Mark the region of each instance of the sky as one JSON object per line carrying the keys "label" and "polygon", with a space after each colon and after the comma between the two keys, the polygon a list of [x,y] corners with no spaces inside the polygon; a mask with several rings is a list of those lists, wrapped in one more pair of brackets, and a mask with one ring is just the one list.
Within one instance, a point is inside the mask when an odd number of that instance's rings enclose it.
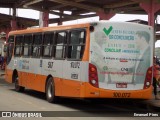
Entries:
{"label": "sky", "polygon": [[[116,14],[115,16],[110,19],[110,21],[127,21],[132,20],[139,19],[147,21],[148,20],[148,16],[146,15],[141,15],[131,14],[133,15],[127,14]],[[17,12],[17,16],[22,17],[28,18],[39,19],[39,11],[26,9],[18,9]],[[80,19],[72,21],[64,22],[63,25],[69,24],[73,24],[87,22],[91,22],[98,21],[99,19],[99,17],[92,17],[90,18]],[[0,8],[0,13],[9,14],[10,12],[10,10],[6,8]],[[155,47],[160,47],[160,40],[159,40],[155,43]],[[53,15],[51,15],[50,13],[49,18],[56,18],[59,16]],[[50,24],[52,25],[48,25],[51,26],[58,25],[56,24]],[[160,23],[159,21],[158,23]],[[12,13],[12,10],[11,11]],[[160,19],[159,20],[160,22]]]}
{"label": "sky", "polygon": [[[112,19],[111,17],[110,21],[125,21],[137,19],[145,20],[149,19],[147,17],[147,15],[130,15],[119,14],[115,15]],[[18,9],[17,16],[22,17],[30,18],[39,19],[39,11],[34,10],[22,9]],[[5,8],[0,8],[0,13],[10,14],[9,13],[9,9]],[[98,17],[93,17],[91,18],[84,20],[86,21],[98,21]],[[58,16],[55,15],[49,15],[49,18],[54,18]],[[80,20],[76,20],[78,23],[83,21]],[[31,13],[33,14],[30,14]]]}

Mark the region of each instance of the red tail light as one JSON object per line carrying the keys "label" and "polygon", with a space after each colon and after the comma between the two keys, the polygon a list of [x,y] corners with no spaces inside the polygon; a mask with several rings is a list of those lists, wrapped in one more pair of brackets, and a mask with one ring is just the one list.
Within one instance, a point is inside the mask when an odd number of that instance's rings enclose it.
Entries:
{"label": "red tail light", "polygon": [[152,78],[152,67],[148,68],[146,75],[146,76],[143,89],[146,89],[150,87],[151,86]]}
{"label": "red tail light", "polygon": [[98,88],[99,87],[98,80],[97,70],[96,66],[92,65],[94,64],[89,64],[89,83],[93,86]]}

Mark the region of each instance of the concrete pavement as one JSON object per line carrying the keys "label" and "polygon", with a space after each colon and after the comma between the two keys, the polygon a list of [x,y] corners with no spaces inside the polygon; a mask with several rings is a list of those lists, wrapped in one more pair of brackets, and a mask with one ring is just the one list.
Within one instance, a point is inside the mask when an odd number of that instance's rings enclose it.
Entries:
{"label": "concrete pavement", "polygon": [[[152,98],[153,99],[147,100],[146,99],[147,106],[148,104],[150,108],[151,107],[153,109],[159,109],[160,111],[160,100],[155,100],[154,98],[154,94]],[[5,74],[4,70],[0,70],[0,77],[1,79],[5,79]],[[160,91],[158,93],[160,98]]]}

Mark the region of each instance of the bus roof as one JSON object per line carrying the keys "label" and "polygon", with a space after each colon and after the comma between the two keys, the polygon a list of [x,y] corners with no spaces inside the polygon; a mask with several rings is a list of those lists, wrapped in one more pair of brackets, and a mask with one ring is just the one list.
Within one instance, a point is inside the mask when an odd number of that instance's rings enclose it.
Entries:
{"label": "bus roof", "polygon": [[9,32],[9,35],[13,35],[24,34],[34,33],[45,32],[49,31],[47,32],[51,31],[56,30],[64,30],[69,29],[73,28],[71,29],[76,28],[80,28],[89,27],[90,25],[90,23],[85,23],[83,24],[79,24],[69,25],[65,25],[57,26],[49,27],[35,28],[30,28],[22,30],[18,30]]}
{"label": "bus roof", "polygon": [[81,28],[88,27],[92,25],[93,26],[97,25],[99,23],[105,23],[103,22],[112,23],[121,23],[119,24],[123,23],[128,24],[133,24],[137,25],[137,24],[140,26],[147,26],[149,25],[138,24],[139,23],[124,22],[109,21],[107,20],[102,20],[100,21],[93,22],[87,23],[76,24],[70,25],[65,25],[55,26],[49,27],[35,28],[30,28],[22,30],[18,30],[9,32],[9,35],[13,35],[24,34],[36,33],[43,32],[58,30],[64,30],[68,29]]}

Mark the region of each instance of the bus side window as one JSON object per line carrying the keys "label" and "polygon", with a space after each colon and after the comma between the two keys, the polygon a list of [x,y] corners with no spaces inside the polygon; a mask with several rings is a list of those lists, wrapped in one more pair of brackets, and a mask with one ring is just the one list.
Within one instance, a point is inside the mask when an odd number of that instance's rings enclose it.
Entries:
{"label": "bus side window", "polygon": [[54,33],[44,33],[43,46],[43,57],[51,57],[52,55],[53,43]]}
{"label": "bus side window", "polygon": [[35,34],[34,36],[33,34],[33,39],[32,52],[32,57],[40,57],[41,55],[41,53],[42,49],[41,51],[42,47],[42,34]]}
{"label": "bus side window", "polygon": [[21,56],[23,51],[23,45],[22,47],[23,41],[23,36],[16,36],[15,41],[15,46],[14,55],[17,56]]}
{"label": "bus side window", "polygon": [[24,46],[23,56],[27,57],[31,55],[31,51],[32,39],[32,35],[25,35],[24,38],[24,44],[23,48]]}
{"label": "bus side window", "polygon": [[54,50],[54,54],[55,52],[54,57],[58,59],[62,59],[65,58],[65,55],[67,43],[66,40],[67,42],[67,33],[65,32],[60,32],[56,33],[55,45],[54,48],[55,46]]}
{"label": "bus side window", "polygon": [[71,59],[75,59],[79,60],[82,59],[83,54],[84,50],[85,42],[85,31],[80,29],[81,30],[72,30],[70,33],[68,48],[67,54],[67,58]]}

